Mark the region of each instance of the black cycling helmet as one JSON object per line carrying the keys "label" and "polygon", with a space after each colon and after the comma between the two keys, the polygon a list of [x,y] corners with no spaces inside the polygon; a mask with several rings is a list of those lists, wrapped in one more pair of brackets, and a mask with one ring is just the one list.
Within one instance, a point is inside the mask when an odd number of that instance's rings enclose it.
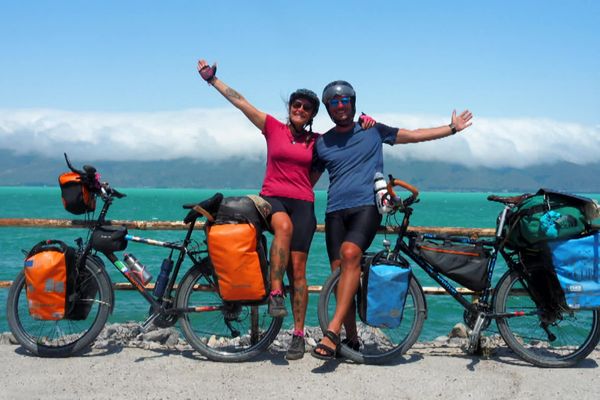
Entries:
{"label": "black cycling helmet", "polygon": [[298,89],[290,95],[289,102],[289,107],[296,99],[301,98],[308,100],[313,106],[313,118],[317,115],[319,108],[320,103],[317,94],[312,91],[308,89]]}
{"label": "black cycling helmet", "polygon": [[353,109],[355,108],[356,94],[351,84],[346,81],[341,80],[337,80],[332,82],[325,86],[322,96],[322,101],[325,106],[328,107],[330,101],[333,97],[338,96],[347,96],[351,98]]}
{"label": "black cycling helmet", "polygon": [[352,109],[352,119],[356,111],[356,94],[351,84],[346,81],[342,80],[338,80],[332,82],[325,86],[322,96],[322,101],[326,108],[330,116],[337,125],[338,121],[332,117],[329,108],[329,102],[336,96],[350,97],[351,101]]}

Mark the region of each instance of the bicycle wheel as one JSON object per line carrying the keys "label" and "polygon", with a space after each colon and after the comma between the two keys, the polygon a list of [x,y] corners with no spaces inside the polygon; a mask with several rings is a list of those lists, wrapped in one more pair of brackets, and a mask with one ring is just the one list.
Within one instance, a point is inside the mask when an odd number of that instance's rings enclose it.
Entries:
{"label": "bicycle wheel", "polygon": [[277,335],[281,327],[283,319],[271,317],[268,313],[267,304],[253,305],[245,305],[233,302],[223,302],[210,278],[212,269],[210,262],[206,257],[199,265],[193,267],[183,278],[176,296],[176,308],[189,309],[180,318],[180,324],[183,333],[190,345],[207,358],[215,361],[230,362],[246,361],[256,356],[270,345]]}
{"label": "bicycle wheel", "polygon": [[508,346],[522,359],[537,366],[544,367],[567,367],[573,365],[590,354],[598,343],[600,339],[599,312],[595,310],[564,310],[548,312],[538,308],[527,292],[517,273],[508,271],[501,279],[495,290],[494,309],[496,313],[523,313],[523,315],[497,319],[497,325],[500,333]]}
{"label": "bicycle wheel", "polygon": [[77,301],[92,305],[86,317],[79,320],[64,319],[53,321],[34,319],[29,313],[24,273],[20,272],[10,289],[7,301],[7,318],[10,329],[18,342],[26,349],[37,356],[46,357],[65,357],[73,355],[87,349],[99,334],[107,321],[113,302],[113,293],[109,279],[101,264],[95,261],[88,259],[85,264],[86,272],[86,279],[81,282],[82,292],[95,294],[87,298],[81,298]]}
{"label": "bicycle wheel", "polygon": [[[361,322],[356,312],[357,327],[359,336],[362,340],[360,350],[356,351],[345,345],[340,346],[339,353],[349,359],[359,363],[372,364],[380,364],[388,362],[406,352],[416,341],[422,329],[426,314],[426,308],[424,295],[420,286],[414,277],[411,277],[401,325],[395,328],[373,327]],[[329,277],[322,288],[319,298],[318,311],[319,323],[324,332],[335,312],[336,304],[335,294],[341,273],[339,267]],[[343,340],[346,336],[343,328],[340,336]]]}

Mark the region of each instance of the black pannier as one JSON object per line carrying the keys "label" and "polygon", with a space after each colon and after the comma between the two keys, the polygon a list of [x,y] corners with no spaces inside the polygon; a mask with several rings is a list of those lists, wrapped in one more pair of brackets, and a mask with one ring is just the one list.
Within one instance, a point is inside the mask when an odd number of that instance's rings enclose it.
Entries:
{"label": "black pannier", "polygon": [[126,226],[117,226],[105,225],[95,229],[92,235],[92,248],[103,253],[110,253],[125,250],[128,242],[125,238],[128,232]]}
{"label": "black pannier", "polygon": [[[71,320],[85,320],[94,304],[98,290],[97,282],[92,273],[85,265],[85,261],[81,261],[82,264],[77,266],[75,279],[74,290],[68,293],[68,309],[65,318]],[[96,256],[90,256],[94,263],[102,265],[102,261]]]}
{"label": "black pannier", "polygon": [[476,291],[480,291],[486,288],[487,270],[487,265],[490,255],[488,250],[481,245],[459,244],[448,241],[440,243],[428,240],[421,240],[416,243],[417,248],[421,256],[446,276],[467,288]]}
{"label": "black pannier", "polygon": [[555,272],[552,267],[551,258],[549,261],[544,251],[540,248],[531,248],[520,251],[520,258],[525,274],[525,279],[534,300],[539,306],[548,311],[566,309],[565,296]]}

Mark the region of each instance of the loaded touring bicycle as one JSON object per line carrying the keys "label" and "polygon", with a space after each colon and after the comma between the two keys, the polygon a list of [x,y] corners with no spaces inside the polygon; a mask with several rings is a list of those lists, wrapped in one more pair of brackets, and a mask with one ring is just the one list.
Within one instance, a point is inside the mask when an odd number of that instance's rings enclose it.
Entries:
{"label": "loaded touring bicycle", "polygon": [[[511,197],[489,196],[488,200],[502,204],[503,208],[498,217],[495,236],[489,240],[414,232],[408,229],[414,205],[418,200],[419,193],[415,186],[389,176],[387,200],[394,210],[386,218],[386,229],[397,233],[395,244],[384,241],[385,249],[377,253],[366,253],[361,260],[362,279],[356,297],[359,341],[346,337],[343,329],[338,352],[356,362],[377,364],[386,363],[406,352],[417,341],[427,315],[427,305],[422,287],[412,270],[419,267],[464,308],[464,320],[469,329],[467,350],[473,354],[480,349],[482,334],[494,320],[500,335],[511,349],[523,360],[542,367],[565,367],[573,365],[591,353],[600,341],[600,234],[590,221],[598,217],[598,205],[590,199],[550,190],[540,190],[537,194]],[[318,308],[320,325],[325,332],[335,310],[335,292],[341,274],[338,268],[327,280],[320,295]],[[493,286],[492,279],[499,254],[505,261],[508,269]],[[478,300],[472,303],[458,289],[459,285],[478,293]],[[399,186],[409,191],[410,195],[403,199],[395,195],[394,186]]]}
{"label": "loaded touring bicycle", "polygon": [[[88,348],[100,333],[116,304],[112,283],[103,260],[107,258],[150,306],[149,317],[142,324],[142,330],[152,326],[169,327],[179,322],[181,331],[189,344],[209,359],[221,361],[243,361],[254,357],[269,346],[281,328],[282,318],[271,317],[267,310],[268,281],[267,276],[266,242],[263,233],[263,214],[269,213],[269,205],[252,196],[224,198],[219,192],[205,201],[182,206],[188,210],[184,220],[188,230],[180,241],[164,241],[130,235],[125,226],[113,226],[105,218],[113,202],[126,196],[105,182],[100,182],[95,167],[86,166],[81,170],[75,169],[64,155],[71,171],[60,177],[64,207],[72,213],[86,216],[89,230],[87,239],[76,239],[76,248],[55,240],[44,240],[27,253],[23,271],[16,278],[8,294],[7,315],[11,331],[22,346],[36,355],[48,357],[63,357],[76,354]],[[129,242],[164,248],[166,255],[161,266],[153,288],[151,272],[131,254],[117,255],[125,250]],[[97,197],[102,201],[102,207],[97,218],[93,219]],[[200,217],[207,221],[203,230],[194,230]],[[177,279],[182,268],[184,273],[182,279]]]}

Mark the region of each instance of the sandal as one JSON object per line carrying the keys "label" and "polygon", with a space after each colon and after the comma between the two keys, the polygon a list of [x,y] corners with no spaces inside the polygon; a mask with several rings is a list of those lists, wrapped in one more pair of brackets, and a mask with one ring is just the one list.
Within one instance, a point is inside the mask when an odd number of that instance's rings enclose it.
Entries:
{"label": "sandal", "polygon": [[[324,337],[326,337],[334,343],[335,349],[322,343],[318,343],[316,347],[311,351],[311,355],[316,358],[323,360],[331,360],[335,359],[337,353],[337,349],[339,346],[340,340],[339,336],[332,331],[326,330],[324,333]],[[317,352],[317,350],[322,350],[324,353]]]}

